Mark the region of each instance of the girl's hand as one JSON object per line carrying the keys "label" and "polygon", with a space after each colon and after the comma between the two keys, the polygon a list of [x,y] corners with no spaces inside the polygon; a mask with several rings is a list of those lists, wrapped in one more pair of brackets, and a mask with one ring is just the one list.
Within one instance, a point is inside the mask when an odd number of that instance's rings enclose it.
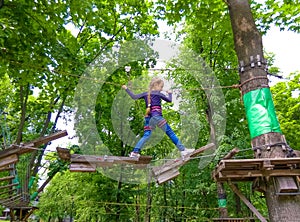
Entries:
{"label": "girl's hand", "polygon": [[126,91],[127,87],[126,85],[122,85],[122,89],[125,89]]}
{"label": "girl's hand", "polygon": [[169,94],[171,94],[173,92],[170,90],[165,91]]}

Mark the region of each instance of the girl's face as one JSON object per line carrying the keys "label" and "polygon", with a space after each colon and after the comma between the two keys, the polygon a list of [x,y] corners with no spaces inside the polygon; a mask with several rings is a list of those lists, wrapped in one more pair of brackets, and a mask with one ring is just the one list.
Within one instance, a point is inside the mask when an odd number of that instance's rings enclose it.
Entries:
{"label": "girl's face", "polygon": [[160,82],[156,84],[155,83],[154,90],[161,91],[162,91],[162,90],[164,86],[164,82]]}

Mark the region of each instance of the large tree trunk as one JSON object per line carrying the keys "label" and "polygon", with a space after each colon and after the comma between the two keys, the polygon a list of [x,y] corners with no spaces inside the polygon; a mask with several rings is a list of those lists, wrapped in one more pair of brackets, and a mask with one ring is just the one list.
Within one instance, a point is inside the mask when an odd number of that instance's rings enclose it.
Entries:
{"label": "large tree trunk", "polygon": [[[263,54],[262,38],[255,24],[250,7],[249,0],[227,0],[234,37],[235,49],[238,59],[240,68],[239,72],[240,76],[242,96],[245,96],[245,94],[263,89],[269,93],[269,89],[265,60]],[[278,196],[275,189],[272,178],[266,181],[266,199],[269,212],[269,218],[271,222],[288,221],[295,221],[299,218],[300,200],[299,195],[295,196]],[[248,122],[250,130],[252,146],[259,149],[256,150],[256,157],[272,158],[281,157],[286,157],[286,153],[280,144],[284,144],[285,141],[278,124],[278,128],[271,129],[267,126],[262,123],[258,130],[263,133],[254,134],[251,130],[250,125],[255,124],[251,118],[247,115]],[[255,105],[256,101],[250,99],[249,104],[245,104],[250,110]],[[266,107],[268,108],[273,105],[272,97]],[[272,118],[277,120],[276,115],[273,108],[274,114]],[[263,146],[272,144],[272,146]],[[267,109],[266,114],[269,114]]]}

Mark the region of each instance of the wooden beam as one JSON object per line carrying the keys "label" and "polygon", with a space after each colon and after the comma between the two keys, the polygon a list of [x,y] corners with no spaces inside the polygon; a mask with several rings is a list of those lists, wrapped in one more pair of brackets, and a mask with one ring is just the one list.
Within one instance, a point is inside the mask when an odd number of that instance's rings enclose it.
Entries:
{"label": "wooden beam", "polygon": [[32,141],[25,143],[24,142],[24,146],[27,146],[38,147],[43,144],[45,144],[51,141],[67,136],[68,134],[66,130],[61,131],[57,132],[56,132],[47,136],[42,137]]}
{"label": "wooden beam", "polygon": [[58,153],[60,159],[64,160],[65,161],[70,161],[71,157],[70,150],[65,148],[57,147],[56,149]]}
{"label": "wooden beam", "polygon": [[13,184],[6,185],[4,186],[0,186],[0,190],[3,189],[10,188],[16,186],[20,185],[18,184],[20,183],[15,183]]}
{"label": "wooden beam", "polygon": [[15,154],[10,155],[5,157],[0,158],[0,167],[5,167],[11,164],[18,162],[18,160],[19,160],[17,155]]}
{"label": "wooden beam", "polygon": [[139,159],[131,158],[132,157],[114,156],[101,156],[89,155],[71,154],[71,163],[88,163],[97,164],[97,166],[106,166],[110,164],[147,164],[151,162],[152,158],[151,156],[140,156]]}
{"label": "wooden beam", "polygon": [[96,172],[96,170],[95,166],[92,165],[88,163],[71,163],[69,167],[69,170],[72,172]]}
{"label": "wooden beam", "polygon": [[251,203],[240,191],[231,181],[228,181],[228,184],[235,194],[236,193],[239,197],[246,205],[256,216],[261,222],[267,222],[267,221],[259,212]]}
{"label": "wooden beam", "polygon": [[7,190],[0,193],[0,197],[1,196],[4,194],[12,193],[16,191],[17,189],[16,188],[12,188],[12,189]]}
{"label": "wooden beam", "polygon": [[177,169],[185,163],[189,161],[191,159],[189,158],[184,160],[180,159],[176,159],[168,161],[164,164],[161,166],[154,167],[152,168],[152,172],[155,177],[164,173],[175,168]]}
{"label": "wooden beam", "polygon": [[276,176],[295,176],[300,175],[300,169],[275,169],[266,171],[258,170],[247,170],[249,171],[243,170],[233,170],[223,171],[221,177],[225,177],[229,179],[231,178],[244,177],[257,177]]}
{"label": "wooden beam", "polygon": [[7,171],[14,170],[14,167],[9,167],[5,166],[7,167],[0,167],[0,172]]}
{"label": "wooden beam", "polygon": [[171,180],[172,179],[178,176],[180,173],[178,169],[173,169],[166,172],[167,173],[158,176],[157,179],[157,183],[160,184],[164,183]]}
{"label": "wooden beam", "polygon": [[294,177],[282,176],[280,177],[276,177],[274,178],[276,185],[276,186],[278,193],[294,193],[299,192],[299,189],[295,180]]}
{"label": "wooden beam", "polygon": [[11,180],[15,178],[15,176],[6,176],[8,177],[4,177],[0,178],[0,183],[2,181]]}
{"label": "wooden beam", "polygon": [[43,144],[47,143],[53,140],[63,137],[67,135],[67,132],[65,131],[62,131],[55,133],[45,137],[40,138],[36,140],[26,143],[18,145],[17,144],[13,144],[8,148],[0,151],[0,156],[1,158],[12,155],[12,154],[16,154],[20,155],[25,153],[32,152],[39,149],[38,147]]}
{"label": "wooden beam", "polygon": [[231,150],[228,154],[223,157],[223,159],[230,159],[234,156],[239,152],[239,149],[237,148],[235,148]]}
{"label": "wooden beam", "polygon": [[213,177],[215,181],[219,181],[229,179],[234,179],[238,182],[239,176],[241,180],[245,180],[245,177],[252,181],[252,178],[259,177],[282,176],[300,176],[300,158],[272,158],[268,159],[268,158],[257,159],[221,160],[219,164],[212,173],[212,177]]}
{"label": "wooden beam", "polygon": [[215,147],[215,144],[211,143],[197,149],[188,155],[183,158],[185,159],[180,158],[168,161],[164,164],[160,166],[154,167],[152,169],[152,173],[156,180],[158,184],[168,181],[179,175],[179,168],[185,164],[189,161],[194,157],[205,151]]}
{"label": "wooden beam", "polygon": [[36,207],[32,207],[26,214],[23,219],[23,221],[27,221],[28,219],[36,209],[39,209]]}
{"label": "wooden beam", "polygon": [[6,203],[10,203],[14,202],[15,204],[16,201],[20,201],[22,196],[22,194],[17,194],[19,195],[12,196],[6,199],[1,199],[0,202],[1,204],[6,205]]}

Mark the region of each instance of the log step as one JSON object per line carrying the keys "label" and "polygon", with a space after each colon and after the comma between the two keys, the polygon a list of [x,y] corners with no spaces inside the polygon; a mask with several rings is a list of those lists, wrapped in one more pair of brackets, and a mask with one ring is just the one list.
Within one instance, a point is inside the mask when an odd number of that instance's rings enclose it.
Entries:
{"label": "log step", "polygon": [[0,182],[3,181],[11,180],[15,178],[15,176],[8,176],[6,177],[0,178]]}

